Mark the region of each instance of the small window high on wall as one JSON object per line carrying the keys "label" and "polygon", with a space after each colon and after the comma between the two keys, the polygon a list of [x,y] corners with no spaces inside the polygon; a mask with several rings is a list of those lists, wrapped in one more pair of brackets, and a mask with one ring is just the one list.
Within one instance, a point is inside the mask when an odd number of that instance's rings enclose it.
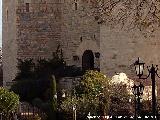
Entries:
{"label": "small window high on wall", "polygon": [[29,3],[26,3],[26,12],[29,12]]}
{"label": "small window high on wall", "polygon": [[78,8],[78,4],[77,0],[73,0],[75,1],[75,10],[79,9]]}
{"label": "small window high on wall", "polygon": [[6,9],[6,19],[8,22],[8,9]]}

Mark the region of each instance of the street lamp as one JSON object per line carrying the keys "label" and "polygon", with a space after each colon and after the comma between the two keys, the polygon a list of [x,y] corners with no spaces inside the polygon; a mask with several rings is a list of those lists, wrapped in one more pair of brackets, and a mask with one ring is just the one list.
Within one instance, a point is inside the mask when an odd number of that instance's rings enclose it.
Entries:
{"label": "street lamp", "polygon": [[134,64],[135,68],[135,69],[137,76],[139,76],[140,79],[143,74],[144,67],[145,63],[141,61],[140,62],[139,56],[137,62],[136,60]]}
{"label": "street lamp", "polygon": [[140,61],[139,57],[138,59],[134,64],[137,76],[140,78],[138,79],[146,79],[150,77],[151,75],[152,85],[152,109],[153,119],[155,120],[156,113],[157,109],[156,111],[157,107],[156,106],[156,101],[155,86],[156,88],[155,83],[155,76],[159,77],[160,78],[157,72],[158,68],[158,65],[154,66],[153,63],[151,67],[149,66],[147,66],[147,68],[149,73],[147,77],[143,78],[142,75],[143,77],[143,72],[145,63],[141,61]]}
{"label": "street lamp", "polygon": [[[132,91],[135,96],[135,120],[137,119],[137,109],[139,113],[140,109],[140,101],[141,97],[143,94],[144,87],[142,83],[141,84],[141,81],[139,85],[135,85],[135,83],[133,87],[132,86]],[[138,103],[138,104],[137,105],[137,103]]]}

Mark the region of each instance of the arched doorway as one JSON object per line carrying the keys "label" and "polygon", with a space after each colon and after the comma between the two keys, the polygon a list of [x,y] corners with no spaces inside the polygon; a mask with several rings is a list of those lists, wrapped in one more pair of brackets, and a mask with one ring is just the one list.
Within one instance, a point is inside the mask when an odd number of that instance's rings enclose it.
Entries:
{"label": "arched doorway", "polygon": [[82,60],[82,67],[83,71],[89,70],[93,70],[94,68],[94,56],[92,51],[91,50],[87,50],[83,53]]}

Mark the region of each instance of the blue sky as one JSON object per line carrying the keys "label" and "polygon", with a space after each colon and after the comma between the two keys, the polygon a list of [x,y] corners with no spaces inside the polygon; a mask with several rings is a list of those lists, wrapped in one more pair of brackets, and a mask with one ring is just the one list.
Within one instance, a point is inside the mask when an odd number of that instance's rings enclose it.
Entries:
{"label": "blue sky", "polygon": [[0,0],[0,48],[2,45],[2,0]]}

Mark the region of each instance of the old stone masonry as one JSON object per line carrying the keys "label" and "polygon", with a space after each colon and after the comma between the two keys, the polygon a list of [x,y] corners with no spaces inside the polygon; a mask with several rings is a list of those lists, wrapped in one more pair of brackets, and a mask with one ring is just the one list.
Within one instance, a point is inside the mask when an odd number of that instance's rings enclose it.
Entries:
{"label": "old stone masonry", "polygon": [[160,51],[159,53],[160,45],[160,35],[159,31],[154,33],[154,37],[145,38],[142,34],[137,31],[126,31],[122,29],[116,28],[111,28],[106,24],[99,24],[95,19],[95,17],[90,14],[93,9],[90,8],[90,1],[80,0],[3,0],[3,68],[3,85],[5,86],[14,79],[17,72],[17,58],[25,59],[28,58],[38,59],[39,58],[50,58],[59,44],[63,52],[64,58],[68,65],[75,65],[82,68],[98,68],[104,73],[110,76],[114,75],[116,73],[122,72],[126,73],[129,77],[134,79],[134,76],[130,66],[139,57],[143,60],[149,65],[154,62],[154,64],[160,64]]}
{"label": "old stone masonry", "polygon": [[[84,53],[85,59],[92,59],[91,63],[89,63],[89,67],[99,67],[99,58],[95,58],[95,54],[99,54],[100,42],[100,27],[95,20],[88,16],[87,15],[88,3],[83,1],[65,0],[17,0],[4,0],[3,3],[3,43],[4,61],[3,65],[4,69],[4,84],[13,80],[17,71],[16,68],[17,60],[15,59],[19,58],[23,59],[30,58],[38,59],[39,58],[51,58],[52,54],[56,49],[59,44],[62,50],[63,50],[64,58],[68,65],[75,65],[81,67],[82,65],[82,57]],[[90,61],[85,60],[84,66]]]}

